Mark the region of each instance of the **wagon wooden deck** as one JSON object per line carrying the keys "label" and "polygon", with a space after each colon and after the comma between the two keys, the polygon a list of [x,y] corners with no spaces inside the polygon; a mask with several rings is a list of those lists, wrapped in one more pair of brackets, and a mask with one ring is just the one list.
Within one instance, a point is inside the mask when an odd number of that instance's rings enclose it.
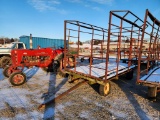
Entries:
{"label": "wagon wooden deck", "polygon": [[[127,71],[128,69],[132,69],[135,68],[135,65],[130,65],[132,66],[128,67],[128,64],[124,63],[119,63],[118,67],[117,67],[117,63],[113,62],[111,63],[109,63],[108,66],[108,70],[107,79],[111,78],[117,75],[116,74],[117,68],[118,68],[118,74],[120,74]],[[91,66],[91,76],[93,76],[99,78],[103,77],[105,76],[106,64],[107,63],[98,63],[100,64],[95,64]],[[89,74],[90,68],[90,66],[88,65],[84,65],[86,66],[79,66],[75,68],[71,68],[70,70],[71,70],[85,74]]]}

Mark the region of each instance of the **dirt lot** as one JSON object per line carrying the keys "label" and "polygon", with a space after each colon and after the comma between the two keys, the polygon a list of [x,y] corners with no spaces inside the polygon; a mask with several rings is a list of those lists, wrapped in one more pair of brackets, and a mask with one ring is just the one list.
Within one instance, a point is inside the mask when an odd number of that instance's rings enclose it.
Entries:
{"label": "dirt lot", "polygon": [[132,80],[125,80],[123,76],[119,80],[111,81],[111,91],[109,95],[105,97],[99,95],[97,92],[98,85],[93,85],[91,86],[87,83],[79,87],[66,96],[62,97],[59,101],[54,101],[49,105],[44,108],[39,110],[37,109],[40,104],[62,93],[70,88],[76,84],[71,84],[67,82],[67,78],[59,78],[54,74],[44,72],[40,69],[35,67],[31,69],[26,69],[25,72],[27,76],[27,83],[21,86],[16,87],[11,85],[8,80],[8,79],[3,77],[2,70],[1,68],[0,71],[0,119],[5,120],[35,120],[48,119],[53,120],[51,119],[60,120],[66,119],[73,120],[82,120],[86,119],[86,120],[90,119],[95,120],[102,120],[106,119],[111,120],[119,119],[132,120],[130,119],[139,120],[160,120],[160,94],[158,94],[157,101],[153,102],[147,99],[147,88],[143,86],[136,85],[135,82],[136,71]]}

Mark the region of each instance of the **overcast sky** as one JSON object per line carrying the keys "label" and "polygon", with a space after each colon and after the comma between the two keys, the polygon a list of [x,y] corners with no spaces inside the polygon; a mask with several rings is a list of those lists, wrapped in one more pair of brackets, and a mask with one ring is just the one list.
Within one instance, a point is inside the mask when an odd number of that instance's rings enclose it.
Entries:
{"label": "overcast sky", "polygon": [[18,38],[22,35],[29,35],[31,32],[34,37],[42,37],[59,39],[63,39],[64,27],[64,20],[76,20],[87,23],[102,27],[107,29],[108,25],[107,27],[109,16],[109,11],[114,10],[129,10],[133,12],[135,14],[142,19],[144,19],[145,11],[147,9],[149,9],[152,14],[158,19],[160,20],[160,0],[0,0],[0,37]]}

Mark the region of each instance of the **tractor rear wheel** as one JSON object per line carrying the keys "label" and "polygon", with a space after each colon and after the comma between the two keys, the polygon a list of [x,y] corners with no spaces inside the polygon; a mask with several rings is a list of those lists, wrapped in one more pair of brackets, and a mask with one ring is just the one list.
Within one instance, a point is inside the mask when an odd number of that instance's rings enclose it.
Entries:
{"label": "tractor rear wheel", "polygon": [[84,60],[83,56],[80,60],[82,63]]}
{"label": "tractor rear wheel", "polygon": [[11,58],[8,56],[4,56],[2,57],[0,63],[1,61],[1,67],[3,68],[7,66],[7,65],[11,65],[12,61],[11,63]]}
{"label": "tractor rear wheel", "polygon": [[8,78],[11,74],[11,72],[9,70],[9,66],[6,66],[3,71],[3,75]]}
{"label": "tractor rear wheel", "polygon": [[99,90],[100,95],[105,96],[107,96],[110,92],[111,87],[110,86],[110,82],[108,82],[104,85],[100,85]]}
{"label": "tractor rear wheel", "polygon": [[26,75],[24,73],[20,72],[14,72],[16,73],[12,73],[9,78],[10,83],[15,86],[19,86],[25,83],[26,81]]}
{"label": "tractor rear wheel", "polygon": [[48,72],[48,67],[42,67],[41,69],[46,72]]}
{"label": "tractor rear wheel", "polygon": [[1,61],[2,57],[0,57],[0,67],[3,67],[1,65]]}

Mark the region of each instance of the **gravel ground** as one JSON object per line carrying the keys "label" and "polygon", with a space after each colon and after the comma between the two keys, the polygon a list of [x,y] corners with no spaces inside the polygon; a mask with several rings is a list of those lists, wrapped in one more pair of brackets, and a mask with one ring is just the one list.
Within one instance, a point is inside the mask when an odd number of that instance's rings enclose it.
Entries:
{"label": "gravel ground", "polygon": [[77,83],[71,83],[73,84],[67,82],[67,78],[60,78],[54,74],[46,73],[37,68],[33,68],[28,70],[26,68],[25,72],[27,76],[27,82],[23,85],[15,87],[10,84],[7,78],[3,78],[2,69],[0,69],[0,119],[5,120],[39,120],[43,119],[56,120],[61,120],[65,119],[72,120],[105,120],[103,119],[110,120],[132,120],[130,119],[139,120],[160,120],[160,97],[159,93],[155,102],[150,101],[147,97],[147,88],[143,86],[137,85],[135,81],[136,79],[136,72],[134,72],[134,78],[131,80],[126,80],[123,76],[118,80],[111,81],[111,91],[109,95],[105,97],[99,95],[97,91],[98,89],[98,85],[93,85],[85,84],[79,87],[65,96],[58,100],[53,102],[42,109],[38,109],[38,106],[49,99],[55,97],[64,92],[75,85]]}

